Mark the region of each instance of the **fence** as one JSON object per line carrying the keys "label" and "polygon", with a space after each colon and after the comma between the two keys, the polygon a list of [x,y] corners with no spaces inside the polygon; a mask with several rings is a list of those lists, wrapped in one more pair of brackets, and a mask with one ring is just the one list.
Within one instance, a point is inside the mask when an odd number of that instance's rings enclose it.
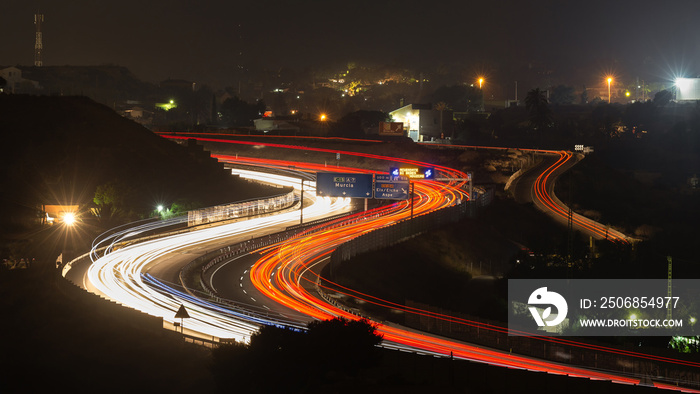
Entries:
{"label": "fence", "polygon": [[262,214],[275,211],[286,208],[294,204],[295,200],[294,191],[265,199],[220,205],[188,211],[188,226],[193,226],[254,215]]}
{"label": "fence", "polygon": [[360,254],[388,247],[425,232],[435,230],[445,225],[456,222],[467,217],[475,217],[479,211],[490,204],[493,199],[493,190],[489,189],[478,195],[475,200],[464,201],[456,205],[444,208],[407,220],[402,221],[390,226],[381,228],[362,235],[341,245],[332,253],[330,263],[330,275],[333,279],[333,272],[344,262]]}
{"label": "fence", "polygon": [[[522,355],[545,359],[597,370],[614,371],[633,376],[647,377],[673,383],[677,383],[696,388],[700,387],[700,372],[696,368],[655,360],[625,355],[624,352],[635,352],[639,350],[633,347],[628,348],[612,349],[610,344],[592,342],[587,338],[586,343],[592,343],[587,348],[567,345],[553,341],[523,336],[509,336],[505,328],[498,330],[493,327],[503,327],[504,323],[459,313],[407,300],[405,306],[428,312],[426,313],[405,313],[403,325],[415,329],[484,346]],[[653,356],[674,359],[693,360],[692,355],[682,355],[666,349],[660,349],[649,353]],[[612,351],[595,350],[594,346],[602,346]],[[562,338],[576,341],[578,338]]]}

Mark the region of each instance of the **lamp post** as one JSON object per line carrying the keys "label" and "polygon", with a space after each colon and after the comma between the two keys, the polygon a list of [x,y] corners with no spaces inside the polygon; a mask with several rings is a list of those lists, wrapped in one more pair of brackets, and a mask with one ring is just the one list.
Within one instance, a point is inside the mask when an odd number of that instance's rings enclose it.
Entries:
{"label": "lamp post", "polygon": [[608,102],[611,103],[611,86],[612,78],[610,77],[607,78],[608,88]]}
{"label": "lamp post", "polygon": [[479,84],[479,88],[482,94],[482,101],[481,110],[483,113],[484,109],[484,98],[483,85],[484,79],[483,77],[479,77],[478,82]]}

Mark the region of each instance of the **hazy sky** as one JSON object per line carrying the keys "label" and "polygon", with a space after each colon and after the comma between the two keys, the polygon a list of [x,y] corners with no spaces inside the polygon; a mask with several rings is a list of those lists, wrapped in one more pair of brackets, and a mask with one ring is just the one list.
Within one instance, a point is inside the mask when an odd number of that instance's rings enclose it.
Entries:
{"label": "hazy sky", "polygon": [[[435,1],[329,1],[238,1],[132,0],[116,1],[70,0],[50,1],[2,0],[0,65],[31,65],[33,61],[34,34],[33,15],[38,8],[45,16],[43,35],[45,65],[85,65],[114,64],[126,66],[143,80],[154,82],[171,77],[218,85],[231,83],[230,75],[238,63],[275,69],[282,66],[322,68],[324,64],[342,64],[352,61],[431,67],[443,63],[485,64],[511,74],[529,64],[545,65],[557,70],[560,75],[601,74],[608,71],[627,77],[643,73],[660,78],[667,77],[672,71],[684,69],[692,76],[700,75],[700,0],[597,0],[574,2],[565,0]],[[518,75],[507,75],[509,79],[517,79]]]}

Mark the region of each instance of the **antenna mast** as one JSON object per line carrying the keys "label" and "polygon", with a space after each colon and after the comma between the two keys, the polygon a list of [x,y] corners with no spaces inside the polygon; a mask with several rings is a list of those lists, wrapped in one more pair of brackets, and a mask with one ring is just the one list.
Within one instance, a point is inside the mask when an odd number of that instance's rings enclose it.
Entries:
{"label": "antenna mast", "polygon": [[41,27],[44,20],[44,15],[38,13],[34,15],[36,30],[35,46],[34,57],[34,64],[37,68],[43,66],[42,55],[43,48],[42,35]]}

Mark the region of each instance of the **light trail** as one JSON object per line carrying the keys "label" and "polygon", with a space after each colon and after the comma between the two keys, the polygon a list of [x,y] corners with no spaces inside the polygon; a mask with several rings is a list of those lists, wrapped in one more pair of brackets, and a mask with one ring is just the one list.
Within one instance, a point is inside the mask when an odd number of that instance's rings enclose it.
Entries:
{"label": "light trail", "polygon": [[[261,257],[249,271],[249,276],[256,289],[275,302],[317,319],[326,319],[337,315],[353,320],[357,317],[315,296],[313,287],[318,281],[312,268],[322,263],[338,245],[376,228],[386,226],[409,217],[408,202],[399,202],[357,215],[347,220],[339,219],[330,223],[332,227],[303,233],[285,242],[264,249]],[[379,323],[377,327],[387,341],[434,354],[448,355],[453,353],[456,357],[508,367],[605,380],[626,384],[640,384],[640,377],[632,377],[613,372],[597,371],[550,362],[483,348]],[[206,237],[227,237],[213,233],[196,239],[175,239],[157,247],[148,247],[134,255],[126,254],[121,262],[98,269],[105,277],[98,280],[118,286],[117,295],[129,299],[132,286],[142,285],[143,272],[149,264],[155,264],[156,257],[176,251],[178,247],[191,247],[208,241]],[[416,193],[413,199],[415,216],[453,204],[455,200],[466,196],[457,183],[448,184],[427,181],[416,183]],[[192,304],[192,308],[196,311],[194,320],[204,323],[202,327],[195,327],[203,332],[227,332],[220,337],[234,337],[245,341],[250,334],[251,327],[225,313],[219,315],[206,308],[199,309],[198,304]],[[157,296],[162,294],[154,290],[155,284],[149,278],[148,307],[155,303],[168,304],[159,310],[167,310],[167,315],[155,314],[165,319],[174,316],[178,303],[192,302],[181,295],[175,296],[168,292],[165,298],[174,298],[178,301],[170,304]],[[382,160],[392,160],[414,165],[426,165],[422,162],[354,152],[341,151],[341,153]],[[220,157],[220,159],[269,165],[274,161],[246,158]],[[543,177],[541,196],[553,209],[559,205],[547,199],[548,195],[546,185],[551,172]],[[444,167],[434,166],[448,176],[463,177],[463,173]],[[295,163],[306,171],[318,171],[320,164]],[[265,144],[271,146],[292,149],[306,149],[287,145]],[[340,151],[316,148],[312,151],[336,153]],[[131,275],[128,285],[122,285],[124,274]],[[289,166],[291,162],[277,161],[273,166]],[[200,139],[215,142],[232,142],[226,140]],[[121,249],[113,252],[104,257],[115,256]],[[144,300],[134,300],[135,305]]]}
{"label": "light trail", "polygon": [[[260,321],[250,322],[243,318],[235,316],[229,311],[198,300],[182,292],[166,291],[167,286],[149,276],[148,272],[170,258],[179,256],[187,249],[216,249],[211,240],[248,238],[247,234],[276,227],[283,227],[299,221],[299,211],[291,211],[272,216],[259,217],[234,223],[222,225],[121,247],[110,248],[102,257],[97,258],[89,268],[87,274],[89,282],[99,294],[124,305],[154,316],[162,317],[166,322],[173,323],[177,321],[174,316],[181,304],[186,307],[191,317],[187,322],[186,327],[188,331],[221,338],[233,338],[240,341],[246,341],[259,327]],[[342,212],[347,210],[349,199],[318,198],[308,193],[306,198],[314,202],[303,210],[307,218],[319,218],[334,212]],[[274,175],[261,175],[241,170],[241,176],[251,177],[255,176],[257,180],[299,186],[299,179]],[[305,185],[306,190],[313,193],[314,185]]]}
{"label": "light trail", "polygon": [[[568,220],[570,215],[568,207],[555,200],[550,193],[553,188],[553,184],[550,177],[573,159],[573,153],[561,151],[557,153],[559,157],[555,164],[549,167],[539,175],[533,186],[533,192],[538,202],[547,210],[555,215]],[[608,239],[614,242],[628,244],[629,242],[626,236],[618,231],[607,228],[592,220],[581,215],[571,212],[571,219],[573,223],[583,231],[592,235],[599,239]]]}

